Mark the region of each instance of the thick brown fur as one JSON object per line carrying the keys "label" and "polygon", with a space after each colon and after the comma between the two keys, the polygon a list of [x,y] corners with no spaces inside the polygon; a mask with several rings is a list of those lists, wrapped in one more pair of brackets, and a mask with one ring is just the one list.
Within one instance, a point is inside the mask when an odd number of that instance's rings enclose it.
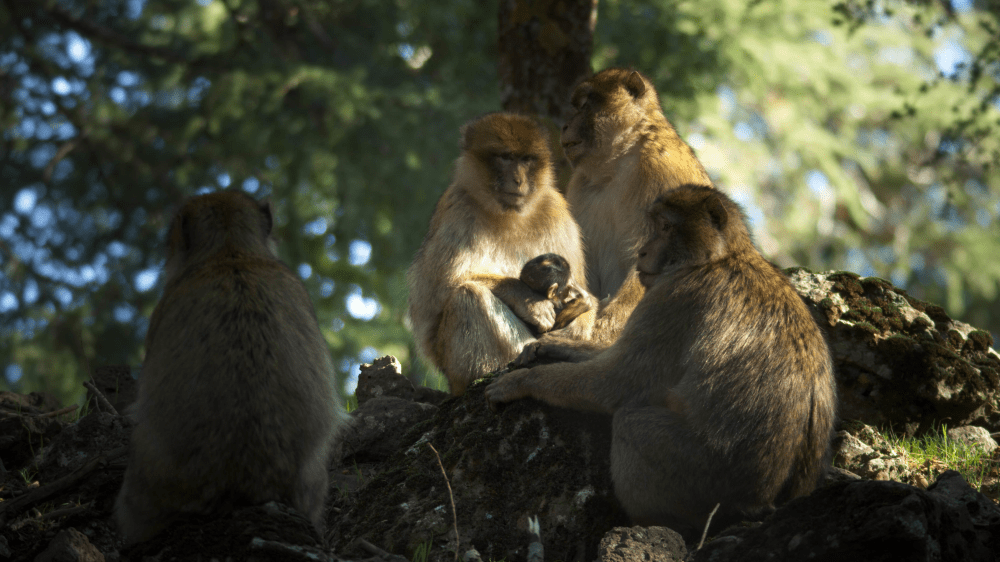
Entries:
{"label": "thick brown fur", "polygon": [[583,234],[586,250],[588,291],[602,300],[592,338],[606,345],[614,341],[644,291],[634,274],[638,247],[652,234],[652,226],[646,212],[652,202],[660,195],[683,184],[712,185],[710,178],[690,147],[682,140],[664,116],[657,93],[649,80],[634,70],[611,68],[600,72],[577,86],[571,99],[575,112],[564,127],[561,142],[574,169],[565,195]]}
{"label": "thick brown fur", "polygon": [[578,316],[591,309],[591,300],[586,298],[587,291],[576,285],[571,279],[571,267],[567,260],[558,254],[549,253],[538,256],[530,260],[522,267],[519,277],[530,288],[536,292],[544,295],[553,302],[557,313],[553,329],[560,329],[565,327]]}
{"label": "thick brown fur", "polygon": [[[532,290],[517,278],[523,265],[534,256],[555,252],[570,262],[572,282],[581,288],[584,265],[579,229],[569,211],[565,200],[554,186],[552,159],[546,131],[530,117],[506,113],[493,113],[467,123],[461,130],[461,154],[455,165],[453,180],[436,205],[428,233],[408,272],[410,312],[414,336],[423,355],[444,372],[454,396],[462,394],[470,382],[505,365],[519,353],[524,345],[534,340],[530,326],[541,333],[552,329],[556,316],[553,302]],[[587,337],[593,324],[594,312],[582,314],[564,330],[576,337]]]}
{"label": "thick brown fur", "polygon": [[301,280],[270,252],[268,244],[272,221],[270,206],[240,192],[226,191],[191,198],[179,210],[169,231],[165,290],[153,313],[146,338],[146,356],[140,377],[129,461],[115,511],[120,531],[128,544],[147,540],[182,513],[213,513],[274,500],[292,505],[321,529],[329,456],[337,432],[346,423],[326,342],[320,332],[311,301]]}
{"label": "thick brown fur", "polygon": [[685,186],[659,197],[649,212],[656,233],[639,251],[638,270],[647,290],[616,342],[602,352],[580,346],[567,355],[582,362],[549,364],[511,372],[492,383],[485,392],[492,404],[531,396],[557,406],[613,414],[612,475],[617,496],[636,524],[665,525],[684,531],[701,530],[712,507],[722,504],[712,527],[767,513],[782,501],[811,492],[826,469],[837,402],[830,356],[823,334],[789,280],[754,248],[740,208],[723,194],[709,187]]}

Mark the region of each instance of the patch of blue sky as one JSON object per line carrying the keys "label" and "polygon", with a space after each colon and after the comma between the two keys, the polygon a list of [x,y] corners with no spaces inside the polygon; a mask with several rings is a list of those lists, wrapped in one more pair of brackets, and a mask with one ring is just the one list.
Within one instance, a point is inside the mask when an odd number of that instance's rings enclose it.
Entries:
{"label": "patch of blue sky", "polygon": [[356,266],[362,266],[368,263],[371,257],[372,247],[370,243],[364,240],[356,239],[351,242],[349,246],[349,264]]}
{"label": "patch of blue sky", "polygon": [[297,267],[297,271],[300,278],[304,280],[309,279],[312,275],[313,271],[312,266],[306,263],[302,263]]}
{"label": "patch of blue sky", "polygon": [[8,383],[12,385],[16,383],[21,379],[23,374],[22,369],[20,365],[14,364],[9,364],[6,368],[4,372],[4,376]]}
{"label": "patch of blue sky", "polygon": [[347,311],[353,318],[365,321],[372,320],[381,310],[381,306],[377,299],[364,297],[360,287],[352,284],[345,302]]}
{"label": "patch of blue sky", "polygon": [[160,268],[156,268],[154,269],[147,269],[139,271],[133,278],[133,283],[137,291],[142,292],[146,292],[150,290],[155,286],[160,274]]}

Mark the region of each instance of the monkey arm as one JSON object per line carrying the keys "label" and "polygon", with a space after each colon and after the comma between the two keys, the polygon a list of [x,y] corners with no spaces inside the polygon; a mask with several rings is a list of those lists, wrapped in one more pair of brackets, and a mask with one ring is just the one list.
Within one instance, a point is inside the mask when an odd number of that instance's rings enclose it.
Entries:
{"label": "monkey arm", "polygon": [[558,363],[517,370],[502,376],[490,384],[484,392],[491,405],[508,402],[522,398],[534,398],[555,406],[602,413],[612,413],[620,407],[628,396],[632,396],[640,392],[619,377],[613,377],[614,370],[606,367],[609,358],[607,354],[582,363]]}
{"label": "monkey arm", "polygon": [[587,340],[571,339],[563,334],[564,330],[545,334],[535,341],[525,345],[520,354],[514,361],[516,367],[526,367],[539,362],[566,362],[577,363],[589,360],[608,347],[601,342],[595,342]]}
{"label": "monkey arm", "polygon": [[639,280],[637,270],[632,270],[615,295],[609,300],[602,303],[597,315],[591,339],[607,346],[617,340],[626,322],[637,304],[642,298],[645,293],[645,289]]}
{"label": "monkey arm", "polygon": [[556,314],[554,303],[531,289],[520,279],[491,274],[477,274],[470,277],[469,280],[485,286],[498,298],[512,310],[516,316],[528,324],[536,327],[540,333],[550,331],[555,322]]}

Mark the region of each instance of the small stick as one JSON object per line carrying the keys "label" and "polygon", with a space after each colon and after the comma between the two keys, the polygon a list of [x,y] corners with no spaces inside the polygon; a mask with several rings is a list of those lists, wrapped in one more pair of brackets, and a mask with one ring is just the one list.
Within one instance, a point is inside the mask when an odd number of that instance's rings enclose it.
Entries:
{"label": "small stick", "polygon": [[79,406],[75,404],[74,405],[54,411],[31,417],[46,418],[57,417],[64,414],[70,413],[78,409]]}
{"label": "small stick", "polygon": [[428,445],[434,453],[437,459],[439,466],[444,477],[448,492],[452,510],[454,530],[456,538],[455,555],[455,559],[457,562],[459,556],[460,538],[457,523],[457,515],[452,490],[449,481],[438,452],[429,441]]}
{"label": "small stick", "polygon": [[53,519],[59,517],[73,515],[88,511],[93,506],[93,502],[83,505],[70,507],[56,510],[43,514],[39,519]]}
{"label": "small stick", "polygon": [[717,503],[716,505],[710,513],[706,522],[700,541],[696,550],[700,550],[702,547],[707,536],[708,529],[713,517],[719,508],[721,504]]}
{"label": "small stick", "polygon": [[91,391],[101,406],[103,408],[108,412],[116,416],[120,415],[99,389],[94,384],[89,381],[84,381],[83,384],[87,389]]}

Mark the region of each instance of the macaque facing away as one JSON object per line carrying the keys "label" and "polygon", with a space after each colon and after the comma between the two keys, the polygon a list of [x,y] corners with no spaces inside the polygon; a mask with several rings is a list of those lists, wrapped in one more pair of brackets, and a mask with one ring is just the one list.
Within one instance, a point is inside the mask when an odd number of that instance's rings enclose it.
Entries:
{"label": "macaque facing away", "polygon": [[275,500],[293,506],[321,529],[328,479],[328,462],[337,432],[347,423],[335,384],[329,349],[318,327],[312,304],[301,279],[272,254],[268,244],[272,225],[271,207],[237,191],[225,191],[190,198],[176,215],[169,230],[164,292],[152,315],[146,338],[146,355],[139,381],[129,460],[114,512],[126,545],[147,540],[183,513],[209,514]]}

